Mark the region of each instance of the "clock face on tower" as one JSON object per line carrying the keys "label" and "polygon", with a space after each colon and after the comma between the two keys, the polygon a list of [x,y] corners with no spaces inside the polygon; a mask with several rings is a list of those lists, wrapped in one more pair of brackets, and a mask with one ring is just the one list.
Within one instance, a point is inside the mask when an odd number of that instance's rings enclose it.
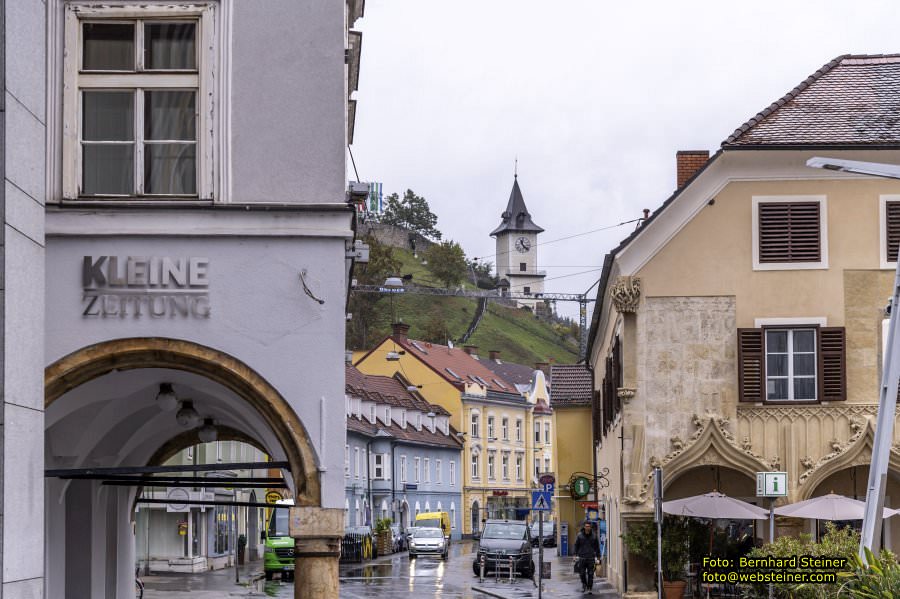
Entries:
{"label": "clock face on tower", "polygon": [[519,237],[515,242],[515,249],[521,253],[526,253],[530,250],[531,246],[531,242],[528,238],[524,237]]}

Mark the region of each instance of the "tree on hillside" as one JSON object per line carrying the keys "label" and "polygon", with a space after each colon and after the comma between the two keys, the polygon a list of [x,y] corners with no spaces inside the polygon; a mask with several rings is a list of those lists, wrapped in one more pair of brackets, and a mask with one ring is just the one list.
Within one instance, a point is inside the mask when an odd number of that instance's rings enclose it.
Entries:
{"label": "tree on hillside", "polygon": [[396,225],[418,233],[428,238],[440,240],[442,235],[436,227],[437,221],[437,216],[431,212],[428,202],[424,197],[416,195],[411,189],[407,189],[402,199],[395,192],[387,197],[385,207],[379,221],[383,223]]}
{"label": "tree on hillside", "polygon": [[495,290],[500,279],[492,274],[494,266],[492,262],[488,261],[486,262],[473,259],[469,264],[469,268],[474,272],[476,285],[482,289]]}
{"label": "tree on hillside", "polygon": [[468,266],[464,252],[458,243],[451,241],[445,241],[431,246],[427,249],[424,256],[427,262],[427,268],[431,274],[449,288],[459,285],[466,276]]}
{"label": "tree on hillside", "polygon": [[428,342],[442,344],[446,344],[450,337],[449,325],[444,317],[440,313],[434,312],[426,322],[421,331],[421,339]]}
{"label": "tree on hillside", "polygon": [[[376,306],[381,298],[379,294],[363,293],[352,293],[348,306],[348,311],[352,314],[352,318],[347,327],[348,347],[355,349],[364,349],[368,347],[370,329],[378,312]],[[381,285],[387,277],[398,274],[402,265],[401,261],[394,255],[394,250],[389,246],[379,243],[371,234],[363,240],[370,246],[369,264],[355,267],[354,276],[360,284],[371,285]]]}

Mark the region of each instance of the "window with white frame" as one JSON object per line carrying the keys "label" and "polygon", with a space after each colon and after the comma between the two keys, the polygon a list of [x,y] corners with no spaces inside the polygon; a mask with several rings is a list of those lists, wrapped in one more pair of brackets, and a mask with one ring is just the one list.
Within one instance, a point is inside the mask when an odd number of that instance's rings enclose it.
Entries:
{"label": "window with white frame", "polygon": [[424,472],[424,483],[431,483],[430,466],[430,458],[424,458],[424,464],[423,462]]}
{"label": "window with white frame", "polygon": [[345,456],[344,465],[345,477],[350,477],[350,452],[349,445],[345,445]]}
{"label": "window with white frame", "polygon": [[369,414],[369,418],[370,422],[374,424],[376,420],[376,405],[373,403],[370,407]]}
{"label": "window with white frame", "polygon": [[400,483],[406,483],[408,479],[407,476],[407,458],[405,455],[401,455],[399,464],[400,464]]}
{"label": "window with white frame", "polygon": [[541,426],[539,421],[538,421],[534,423],[534,440],[535,444],[540,444],[541,434]]}
{"label": "window with white frame", "polygon": [[405,429],[407,425],[407,413],[406,409],[402,409],[401,411],[400,420],[400,424],[401,428]]}
{"label": "window with white frame", "polygon": [[494,424],[495,426],[495,420],[494,416],[487,416],[487,433],[488,439],[495,439],[495,430]]}
{"label": "window with white frame", "polygon": [[449,461],[449,485],[456,485],[456,470],[455,461]]}
{"label": "window with white frame", "polygon": [[420,480],[421,471],[420,469],[421,461],[419,457],[414,457],[414,482],[419,484]]}
{"label": "window with white frame", "polygon": [[63,166],[63,196],[67,199],[89,198],[212,199],[222,167],[214,160],[222,151],[212,143],[225,135],[224,101],[218,89],[224,89],[222,55],[216,46],[222,38],[218,15],[224,10],[218,2],[203,2],[133,5],[91,5],[66,2],[62,146]]}
{"label": "window with white frame", "polygon": [[392,425],[391,424],[391,407],[389,406],[385,406],[384,411],[384,423],[388,426]]}
{"label": "window with white frame", "polygon": [[480,479],[480,465],[479,454],[472,454],[471,459],[471,475],[473,479]]}
{"label": "window with white frame", "polygon": [[522,442],[522,428],[523,424],[521,419],[517,419],[516,422],[515,428],[516,434],[516,441],[518,442]]}
{"label": "window with white frame", "polygon": [[517,455],[515,460],[516,480],[520,481],[523,480],[523,458],[521,455]]}
{"label": "window with white frame", "polygon": [[504,417],[501,420],[501,434],[503,440],[509,440],[509,423],[508,418]]}
{"label": "window with white frame", "polygon": [[488,480],[495,480],[495,454],[492,452],[488,454],[488,460],[487,464],[488,472]]}
{"label": "window with white frame", "polygon": [[355,478],[360,478],[361,465],[360,462],[360,450],[357,446],[354,450],[355,474]]}
{"label": "window with white frame", "polygon": [[502,464],[502,476],[504,480],[509,480],[509,453],[503,453],[501,462]]}
{"label": "window with white frame", "polygon": [[544,443],[546,444],[550,444],[551,442],[550,429],[550,422],[546,421],[545,420],[544,427]]}
{"label": "window with white frame", "polygon": [[436,484],[442,484],[442,459],[437,459],[435,463],[435,480]]}
{"label": "window with white frame", "polygon": [[373,480],[385,480],[385,456],[382,454],[373,454]]}
{"label": "window with white frame", "polygon": [[817,397],[816,329],[765,329],[766,367],[766,400],[771,401],[815,401]]}
{"label": "window with white frame", "polygon": [[828,269],[827,208],[826,196],[798,196],[753,196],[752,201],[752,245],[754,270]]}
{"label": "window with white frame", "polygon": [[480,436],[479,423],[480,425],[480,416],[478,412],[472,412],[471,417],[471,438],[479,438]]}
{"label": "window with white frame", "polygon": [[550,472],[551,470],[551,462],[550,458],[546,457],[544,459],[544,471],[546,472]]}

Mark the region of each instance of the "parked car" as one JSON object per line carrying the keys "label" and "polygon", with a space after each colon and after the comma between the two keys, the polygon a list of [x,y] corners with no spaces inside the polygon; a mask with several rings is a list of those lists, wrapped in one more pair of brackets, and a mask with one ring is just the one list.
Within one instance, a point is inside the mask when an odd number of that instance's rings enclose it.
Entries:
{"label": "parked car", "polygon": [[353,526],[345,528],[345,538],[350,537],[356,539],[361,545],[360,549],[361,551],[362,559],[373,559],[378,557],[376,536],[371,526],[365,525],[361,526]]}
{"label": "parked car", "polygon": [[[542,539],[544,547],[556,547],[556,531],[554,522],[543,522],[543,534]],[[532,545],[536,547],[538,546],[540,534],[539,529],[539,523],[535,522],[531,524],[531,529]]]}
{"label": "parked car", "polygon": [[421,555],[436,555],[445,561],[449,555],[449,545],[441,528],[433,527],[417,527],[415,533],[409,540],[409,556],[411,560]]}
{"label": "parked car", "polygon": [[398,552],[406,550],[408,545],[406,533],[404,533],[399,525],[391,525],[392,543],[393,552]]}
{"label": "parked car", "polygon": [[473,565],[473,571],[476,576],[480,575],[481,562],[483,557],[485,565],[485,572],[490,572],[498,569],[502,572],[508,568],[509,560],[513,559],[515,571],[524,578],[533,578],[535,566],[532,556],[532,539],[529,527],[525,521],[503,520],[491,520],[486,521],[480,536],[478,548]]}

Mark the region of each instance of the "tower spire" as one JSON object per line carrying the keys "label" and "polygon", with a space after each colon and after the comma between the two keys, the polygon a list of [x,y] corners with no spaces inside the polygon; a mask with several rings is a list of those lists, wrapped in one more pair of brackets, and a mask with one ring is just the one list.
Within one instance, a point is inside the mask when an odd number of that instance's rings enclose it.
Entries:
{"label": "tower spire", "polygon": [[515,156],[514,175],[514,179],[517,179],[517,164],[518,162],[517,155]]}

